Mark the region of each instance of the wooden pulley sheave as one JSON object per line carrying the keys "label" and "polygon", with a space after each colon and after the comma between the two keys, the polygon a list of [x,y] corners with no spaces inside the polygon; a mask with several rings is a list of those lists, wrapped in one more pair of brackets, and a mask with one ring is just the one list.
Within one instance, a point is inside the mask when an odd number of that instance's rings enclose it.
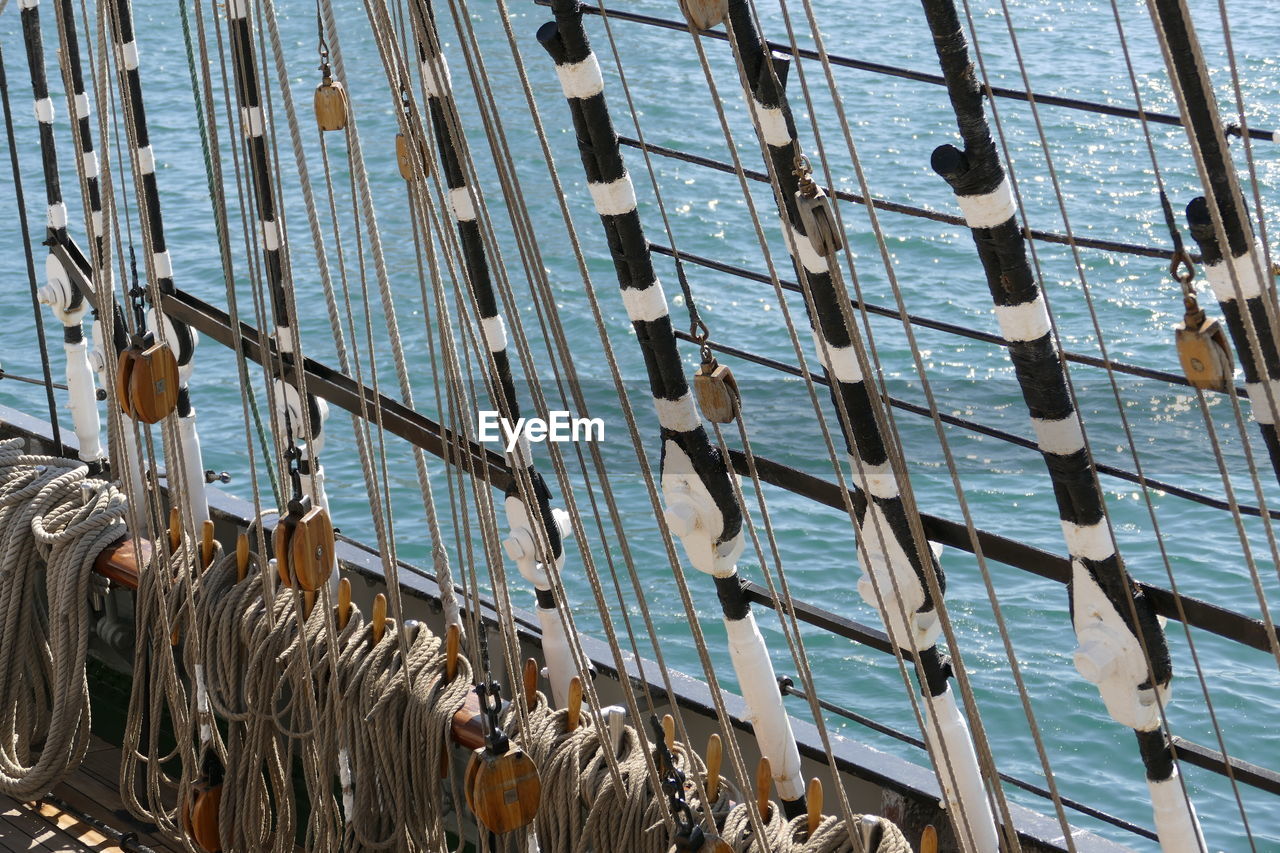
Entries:
{"label": "wooden pulley sheave", "polygon": [[1175,327],[1175,340],[1181,365],[1188,382],[1197,389],[1224,392],[1229,391],[1234,371],[1230,349],[1222,325],[1218,319],[1208,317],[1192,294],[1184,298],[1185,313],[1183,321]]}
{"label": "wooden pulley sheave", "polygon": [[279,577],[284,585],[314,592],[327,582],[333,568],[335,557],[334,531],[329,514],[323,507],[312,506],[309,496],[304,495],[290,501],[286,515],[281,518],[273,534],[273,543]]}
{"label": "wooden pulley sheave", "polygon": [[710,348],[704,340],[702,344],[702,359],[693,379],[694,392],[701,412],[706,419],[714,423],[725,424],[734,422],[740,411],[740,396],[736,381],[728,367],[717,362]]}
{"label": "wooden pulley sheave", "polygon": [[221,761],[213,750],[206,748],[201,764],[201,772],[199,778],[193,782],[191,793],[181,810],[182,826],[196,847],[208,853],[219,853],[222,849],[219,828],[219,815],[225,771]]}
{"label": "wooden pulley sheave", "polygon": [[464,782],[467,803],[479,823],[492,833],[505,834],[529,825],[537,815],[541,797],[541,783],[537,767],[531,758],[503,732],[499,720],[501,700],[501,686],[492,681],[487,684],[478,684],[476,688],[488,726],[485,746],[474,751],[469,763]]}
{"label": "wooden pulley sheave", "polygon": [[323,132],[344,130],[347,126],[349,118],[349,101],[347,93],[342,83],[332,79],[328,63],[324,62],[321,67],[323,78],[314,95],[314,107],[319,128]]}
{"label": "wooden pulley sheave", "polygon": [[176,355],[166,341],[156,341],[152,332],[134,336],[129,346],[120,352],[117,365],[116,384],[117,399],[123,412],[131,418],[149,424],[157,424],[176,409],[180,387],[179,368]]}
{"label": "wooden pulley sheave", "polygon": [[799,186],[794,198],[798,217],[804,233],[818,255],[825,258],[835,255],[844,245],[843,236],[838,226],[827,193],[813,181],[810,166],[806,158],[798,155],[793,173],[799,180]]}
{"label": "wooden pulley sheave", "polygon": [[727,0],[680,0],[680,8],[689,24],[695,29],[702,31],[711,29],[723,22],[728,14],[728,5]]}

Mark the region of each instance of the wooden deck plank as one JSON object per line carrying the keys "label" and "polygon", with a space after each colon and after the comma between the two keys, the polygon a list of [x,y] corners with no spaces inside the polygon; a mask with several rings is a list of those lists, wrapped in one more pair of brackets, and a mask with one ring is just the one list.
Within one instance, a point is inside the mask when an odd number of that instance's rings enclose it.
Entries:
{"label": "wooden deck plank", "polygon": [[125,853],[110,834],[84,821],[93,820],[120,833],[133,833],[139,843],[158,853],[181,853],[180,845],[166,840],[152,825],[134,819],[124,808],[118,790],[120,749],[96,737],[91,741],[85,760],[77,771],[53,789],[48,798],[36,803],[19,803],[11,798],[0,796],[0,853]]}
{"label": "wooden deck plank", "polygon": [[0,813],[0,850],[9,851],[39,851],[45,853],[54,849],[52,841],[58,832],[39,817],[31,813],[27,806],[5,798]]}

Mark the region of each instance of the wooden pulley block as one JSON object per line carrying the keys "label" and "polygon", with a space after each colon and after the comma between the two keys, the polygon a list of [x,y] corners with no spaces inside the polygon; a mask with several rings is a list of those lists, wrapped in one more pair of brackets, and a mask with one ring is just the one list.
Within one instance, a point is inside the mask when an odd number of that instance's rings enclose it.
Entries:
{"label": "wooden pulley block", "polygon": [[446,631],[446,651],[445,674],[446,680],[451,681],[455,678],[458,670],[458,661],[460,652],[461,632],[460,626],[455,623],[449,625]]}
{"label": "wooden pulley block", "polygon": [[314,592],[327,582],[335,561],[334,531],[328,511],[319,506],[311,508],[296,524],[289,541],[288,568],[294,582],[303,590]]}
{"label": "wooden pulley block", "polygon": [[349,100],[343,84],[326,75],[315,91],[314,104],[317,122],[321,131],[336,131],[346,129],[348,122]]}
{"label": "wooden pulley block", "polygon": [[484,747],[474,752],[467,773],[470,793],[469,804],[478,821],[493,833],[502,834],[527,826],[536,817],[540,803],[541,785],[537,768],[532,759],[517,746],[513,745],[499,755]]}
{"label": "wooden pulley block", "polygon": [[281,517],[272,535],[273,552],[275,556],[277,572],[281,583],[287,587],[292,586],[292,574],[290,570],[289,561],[291,554],[291,543],[297,520],[291,513]]}
{"label": "wooden pulley block", "polygon": [[214,752],[206,752],[202,761],[202,773],[193,785],[189,800],[182,805],[181,816],[183,828],[196,847],[210,853],[219,853],[222,849],[219,830],[219,813],[223,786],[224,768]]}
{"label": "wooden pulley block", "polygon": [[172,349],[165,342],[157,342],[146,346],[140,344],[129,347],[120,356],[117,375],[117,390],[122,409],[132,418],[150,424],[158,423],[176,409],[180,384],[177,359]]}
{"label": "wooden pulley block", "polygon": [[701,850],[701,853],[733,853],[733,848],[722,838],[716,836],[707,838]]}
{"label": "wooden pulley block", "polygon": [[796,207],[802,228],[819,256],[828,257],[835,255],[844,246],[843,237],[838,227],[827,194],[820,188],[816,188],[816,192],[808,193],[800,191],[795,194]]}
{"label": "wooden pulley block", "polygon": [[1225,392],[1229,390],[1234,371],[1230,349],[1221,323],[1215,318],[1209,318],[1204,311],[1192,302],[1189,306],[1182,323],[1175,327],[1175,340],[1181,365],[1188,381],[1198,389]]}
{"label": "wooden pulley block", "polygon": [[130,380],[136,360],[141,350],[133,347],[129,347],[122,350],[118,357],[115,388],[117,403],[124,414],[131,418],[135,417],[132,408],[130,390]]}
{"label": "wooden pulley block", "polygon": [[923,830],[919,847],[919,853],[938,853],[938,836],[936,828],[932,824],[928,824]]}
{"label": "wooden pulley block", "polygon": [[713,359],[703,361],[694,376],[694,390],[700,410],[706,419],[715,423],[726,424],[734,422],[739,412],[739,392],[734,378],[729,368]]}
{"label": "wooden pulley block", "polygon": [[188,834],[197,847],[209,853],[219,853],[222,849],[219,830],[219,815],[222,787],[220,783],[219,785],[197,790],[192,794],[191,802],[185,818]]}
{"label": "wooden pulley block", "polygon": [[723,22],[728,15],[728,5],[727,0],[680,0],[680,8],[689,24],[697,30],[709,30]]}
{"label": "wooden pulley block", "polygon": [[400,173],[404,180],[409,181],[426,177],[430,170],[430,161],[425,146],[419,146],[419,154],[420,166],[416,166],[412,157],[409,139],[402,133],[398,133],[396,139],[396,155]]}

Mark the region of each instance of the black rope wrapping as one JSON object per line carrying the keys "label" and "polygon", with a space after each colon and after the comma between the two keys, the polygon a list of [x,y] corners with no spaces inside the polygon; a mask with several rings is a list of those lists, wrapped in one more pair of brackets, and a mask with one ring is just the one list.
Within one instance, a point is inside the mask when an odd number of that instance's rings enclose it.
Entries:
{"label": "black rope wrapping", "polygon": [[[1202,64],[1193,27],[1178,0],[1155,0],[1156,17],[1169,51],[1169,58],[1175,85],[1181,90],[1186,114],[1186,129],[1192,144],[1200,150],[1209,191],[1219,212],[1228,247],[1224,253],[1213,223],[1208,201],[1204,196],[1193,199],[1185,210],[1190,232],[1201,250],[1205,265],[1212,269],[1225,262],[1248,256],[1254,248],[1253,226],[1234,172],[1234,167],[1219,120],[1218,112],[1207,70]],[[1218,300],[1247,384],[1280,379],[1280,359],[1277,355],[1276,333],[1263,301],[1270,298],[1265,286],[1261,295],[1246,298],[1243,310],[1236,298]],[[1275,474],[1280,480],[1280,445],[1276,425],[1259,420],[1259,427]],[[1262,371],[1250,342],[1242,311],[1247,311],[1255,331],[1264,363]],[[1271,409],[1265,393],[1250,391],[1255,413]]]}
{"label": "black rope wrapping", "polygon": [[[136,46],[136,35],[130,0],[114,0],[110,5],[112,16],[111,29],[117,51],[117,72],[123,87],[128,90],[128,97],[123,98],[125,117],[132,130],[136,147],[139,151],[149,148],[150,141],[139,68],[126,68],[122,57],[124,47],[132,43]],[[161,210],[156,171],[152,170],[141,175],[145,203],[141,207],[147,217],[149,242],[147,249],[153,258],[168,251]],[[180,367],[189,365],[194,353],[195,341],[190,328],[182,321],[168,317],[176,339],[173,343]],[[157,286],[162,294],[173,294],[176,290],[172,276],[156,271]],[[194,414],[189,393],[179,393],[177,416],[185,418]],[[156,313],[161,315],[160,306],[155,305]],[[187,391],[187,383],[183,381],[182,390]]]}
{"label": "black rope wrapping", "polygon": [[[258,220],[263,266],[277,329],[291,330],[297,323],[287,299],[294,286],[286,258],[284,213],[277,201],[270,137],[269,115],[262,97],[250,7],[245,3],[243,17],[229,12],[228,27],[237,104],[241,111],[243,127],[243,141],[250,170],[250,187]],[[308,391],[301,402],[306,406],[311,441],[320,440],[324,426],[317,398]],[[301,367],[291,339],[278,341],[285,372],[293,360],[294,388],[303,388]],[[300,473],[312,474],[320,469],[320,458],[308,454],[297,459]],[[286,423],[290,441],[302,441],[303,422],[294,427]],[[274,242],[267,239],[268,228],[274,234]]]}

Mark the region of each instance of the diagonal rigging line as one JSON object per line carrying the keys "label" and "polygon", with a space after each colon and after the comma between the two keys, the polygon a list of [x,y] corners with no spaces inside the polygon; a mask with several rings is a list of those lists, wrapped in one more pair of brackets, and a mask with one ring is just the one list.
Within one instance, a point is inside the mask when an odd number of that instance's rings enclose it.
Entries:
{"label": "diagonal rigging line", "polygon": [[[1183,375],[1161,370],[1064,350],[1061,355],[1068,361],[1098,368],[1109,368],[1116,372],[1190,388],[1191,384]],[[771,284],[770,276],[738,266],[659,244],[649,243],[652,252],[763,284]],[[957,324],[909,313],[905,319],[913,325],[1006,347],[1009,343],[1001,336]],[[864,308],[869,313],[900,320],[904,317],[897,309],[859,301],[855,298],[852,303],[853,308]],[[780,279],[781,288],[795,292],[802,292],[798,283],[785,279]],[[1247,397],[1247,390],[1238,384],[1235,389],[1236,396]]]}
{"label": "diagonal rigging line", "polygon": [[[1094,463],[1099,472],[1127,482],[1136,483],[1188,500],[1217,509],[1230,510],[1226,501],[1147,476],[1142,477],[1131,471],[1102,463]],[[938,418],[945,423],[995,438],[1025,448],[1039,451],[1034,441],[1003,430],[953,415],[940,413]],[[716,351],[737,357],[749,362],[769,367],[794,376],[804,377],[800,369],[776,360],[754,354],[740,348],[708,340],[705,344]],[[894,397],[887,397],[889,403],[896,408],[926,416],[930,414],[928,408]],[[1261,508],[1251,505],[1239,505],[1242,514],[1261,518]],[[815,384],[827,385],[828,381],[825,377],[810,373]],[[685,341],[698,342],[686,332],[676,331],[676,336]],[[1280,510],[1268,510],[1268,516],[1280,520]]]}
{"label": "diagonal rigging line", "polygon": [[[1171,250],[1139,244],[1066,235],[1055,232],[1028,228],[1025,235],[1041,242],[1069,245],[1074,241],[1075,246],[1138,256],[1170,259],[1174,256]],[[736,174],[735,168],[730,164],[707,157],[626,137],[619,136],[621,144],[724,173]],[[962,216],[873,197],[870,205],[877,209],[964,227]],[[830,189],[830,195],[840,200],[865,205],[867,196],[843,190]],[[757,182],[766,183],[770,180],[764,172],[744,168],[742,172],[746,177]],[[1192,254],[1192,259],[1199,262],[1201,256]]]}
{"label": "diagonal rigging line", "polygon": [[[997,97],[1027,102],[1033,99],[1037,103],[1104,115],[1133,119],[1145,118],[1148,122],[1176,126],[1182,125],[1181,117],[1171,114],[1150,112],[1098,102],[995,86],[983,86]],[[946,85],[941,75],[838,55],[827,54],[831,65],[936,85]],[[583,12],[651,26],[684,32],[688,29],[685,22],[636,13],[607,10],[583,4],[581,8]],[[1277,142],[1277,131],[1260,130],[1231,124],[1223,128],[1226,134]],[[789,44],[769,41],[767,45],[772,51],[811,60],[821,59],[817,51],[805,49],[794,49]],[[699,34],[710,39],[726,40],[726,36],[719,31],[709,30]],[[539,5],[548,5],[549,0],[534,0]]]}

